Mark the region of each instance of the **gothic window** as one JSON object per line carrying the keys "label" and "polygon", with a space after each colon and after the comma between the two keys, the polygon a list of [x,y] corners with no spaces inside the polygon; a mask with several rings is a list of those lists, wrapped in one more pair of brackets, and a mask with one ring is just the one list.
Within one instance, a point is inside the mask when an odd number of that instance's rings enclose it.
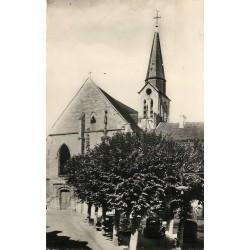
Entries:
{"label": "gothic window", "polygon": [[104,125],[105,129],[107,129],[107,125],[108,119],[107,115],[108,111],[106,110],[105,109],[104,121]]}
{"label": "gothic window", "polygon": [[144,99],[143,113],[143,118],[146,118],[147,114],[147,109],[146,100]]}
{"label": "gothic window", "polygon": [[96,123],[96,116],[95,112],[92,112],[90,116],[90,124],[92,124]]}
{"label": "gothic window", "polygon": [[96,123],[96,118],[93,116],[92,115],[90,122],[91,124]]}
{"label": "gothic window", "polygon": [[163,106],[163,120],[166,121],[167,121],[169,113],[169,109],[168,104],[166,101],[164,101]]}
{"label": "gothic window", "polygon": [[153,115],[153,99],[151,99],[150,106],[150,116],[152,119]]}
{"label": "gothic window", "polygon": [[169,109],[168,111],[168,105],[166,101],[165,103],[165,111],[168,116]]}
{"label": "gothic window", "polygon": [[95,130],[96,128],[96,115],[93,111],[90,116],[90,126],[91,130]]}
{"label": "gothic window", "polygon": [[59,164],[59,175],[64,175],[66,174],[65,167],[67,163],[67,162],[70,158],[70,152],[68,147],[64,144],[60,147],[58,154],[59,158],[58,156]]}

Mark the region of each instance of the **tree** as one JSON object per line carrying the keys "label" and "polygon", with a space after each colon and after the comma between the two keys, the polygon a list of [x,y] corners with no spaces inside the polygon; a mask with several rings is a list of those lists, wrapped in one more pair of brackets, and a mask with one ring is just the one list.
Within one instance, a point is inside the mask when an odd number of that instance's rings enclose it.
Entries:
{"label": "tree", "polygon": [[91,150],[89,150],[83,155],[76,156],[71,159],[67,165],[67,183],[71,185],[75,188],[75,193],[82,201],[86,201],[105,208],[115,209],[118,213],[123,212],[128,216],[133,214],[131,237],[131,242],[136,243],[130,245],[130,249],[136,249],[137,239],[140,222],[140,218],[151,215],[155,213],[159,213],[167,219],[171,218],[169,207],[171,203],[180,207],[183,205],[177,186],[189,184],[188,188],[192,187],[195,182],[183,175],[183,172],[193,167],[197,168],[198,163],[202,166],[202,161],[199,154],[200,144],[195,142],[189,142],[175,141],[168,137],[164,137],[160,134],[142,132],[140,133],[118,133],[111,137],[104,138],[101,143]]}
{"label": "tree", "polygon": [[182,143],[185,145],[185,155],[183,155],[184,163],[180,169],[179,168],[180,180],[181,180],[177,187],[172,199],[171,204],[172,209],[179,209],[179,217],[180,221],[177,235],[180,248],[183,244],[183,236],[185,221],[190,218],[192,218],[193,213],[192,202],[197,199],[200,204],[204,205],[204,140],[190,140]]}
{"label": "tree", "polygon": [[[75,195],[82,201],[80,202],[86,202],[90,206],[93,204],[99,207],[100,205],[103,209],[103,216],[105,217],[107,209],[110,205],[109,204],[109,198],[108,196],[114,192],[114,188],[113,184],[109,182],[108,172],[103,171],[104,169],[102,165],[98,161],[98,156],[104,160],[105,156],[105,152],[101,152],[102,148],[99,148],[97,152],[101,154],[97,154],[95,150],[89,150],[86,154],[82,155],[73,156],[66,166],[67,175],[66,179],[67,183],[73,187]],[[101,163],[105,166],[105,162]]]}

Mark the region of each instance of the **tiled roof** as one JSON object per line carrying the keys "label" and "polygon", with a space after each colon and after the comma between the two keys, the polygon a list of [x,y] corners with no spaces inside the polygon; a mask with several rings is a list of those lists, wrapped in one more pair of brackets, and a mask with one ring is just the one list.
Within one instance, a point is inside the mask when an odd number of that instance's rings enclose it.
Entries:
{"label": "tiled roof", "polygon": [[168,135],[174,139],[177,140],[199,139],[204,139],[204,123],[202,122],[187,122],[184,127],[185,128],[179,128],[179,123],[160,123],[156,129],[155,128],[156,133],[162,133],[162,135]]}

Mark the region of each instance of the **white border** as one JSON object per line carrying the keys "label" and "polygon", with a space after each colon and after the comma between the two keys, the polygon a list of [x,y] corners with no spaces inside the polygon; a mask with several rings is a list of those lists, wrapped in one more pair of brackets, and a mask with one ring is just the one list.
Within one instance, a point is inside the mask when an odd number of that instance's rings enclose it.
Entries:
{"label": "white border", "polygon": [[[45,88],[46,76],[45,72],[46,8],[46,1],[12,1],[1,2],[1,50],[0,54],[1,66],[1,96],[0,100],[1,114],[1,192],[1,249],[45,249],[45,243],[45,107],[46,103]],[[205,120],[206,172],[205,249],[247,249],[249,234],[248,226],[249,222],[248,212],[249,182],[248,173],[249,165],[249,90],[250,82],[249,63],[250,53],[249,22],[249,11],[250,7],[248,1],[210,1],[205,1]]]}
{"label": "white border", "polygon": [[46,175],[45,150],[46,130],[45,132],[46,88],[46,0],[34,1],[30,0],[26,1],[12,1],[1,1],[0,25],[1,37],[0,55],[1,65],[1,95],[0,99],[1,115],[1,182],[1,191],[2,191],[0,208],[1,218],[1,249],[45,249],[46,215],[45,203],[46,199],[45,182]]}

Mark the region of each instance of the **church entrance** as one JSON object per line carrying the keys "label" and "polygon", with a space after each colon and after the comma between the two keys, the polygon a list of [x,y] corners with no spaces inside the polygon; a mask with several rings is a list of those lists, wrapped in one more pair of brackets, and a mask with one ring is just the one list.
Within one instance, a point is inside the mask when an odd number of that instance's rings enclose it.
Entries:
{"label": "church entrance", "polygon": [[62,190],[60,193],[60,210],[67,210],[70,206],[70,200],[71,202],[70,195],[70,191],[68,190]]}

